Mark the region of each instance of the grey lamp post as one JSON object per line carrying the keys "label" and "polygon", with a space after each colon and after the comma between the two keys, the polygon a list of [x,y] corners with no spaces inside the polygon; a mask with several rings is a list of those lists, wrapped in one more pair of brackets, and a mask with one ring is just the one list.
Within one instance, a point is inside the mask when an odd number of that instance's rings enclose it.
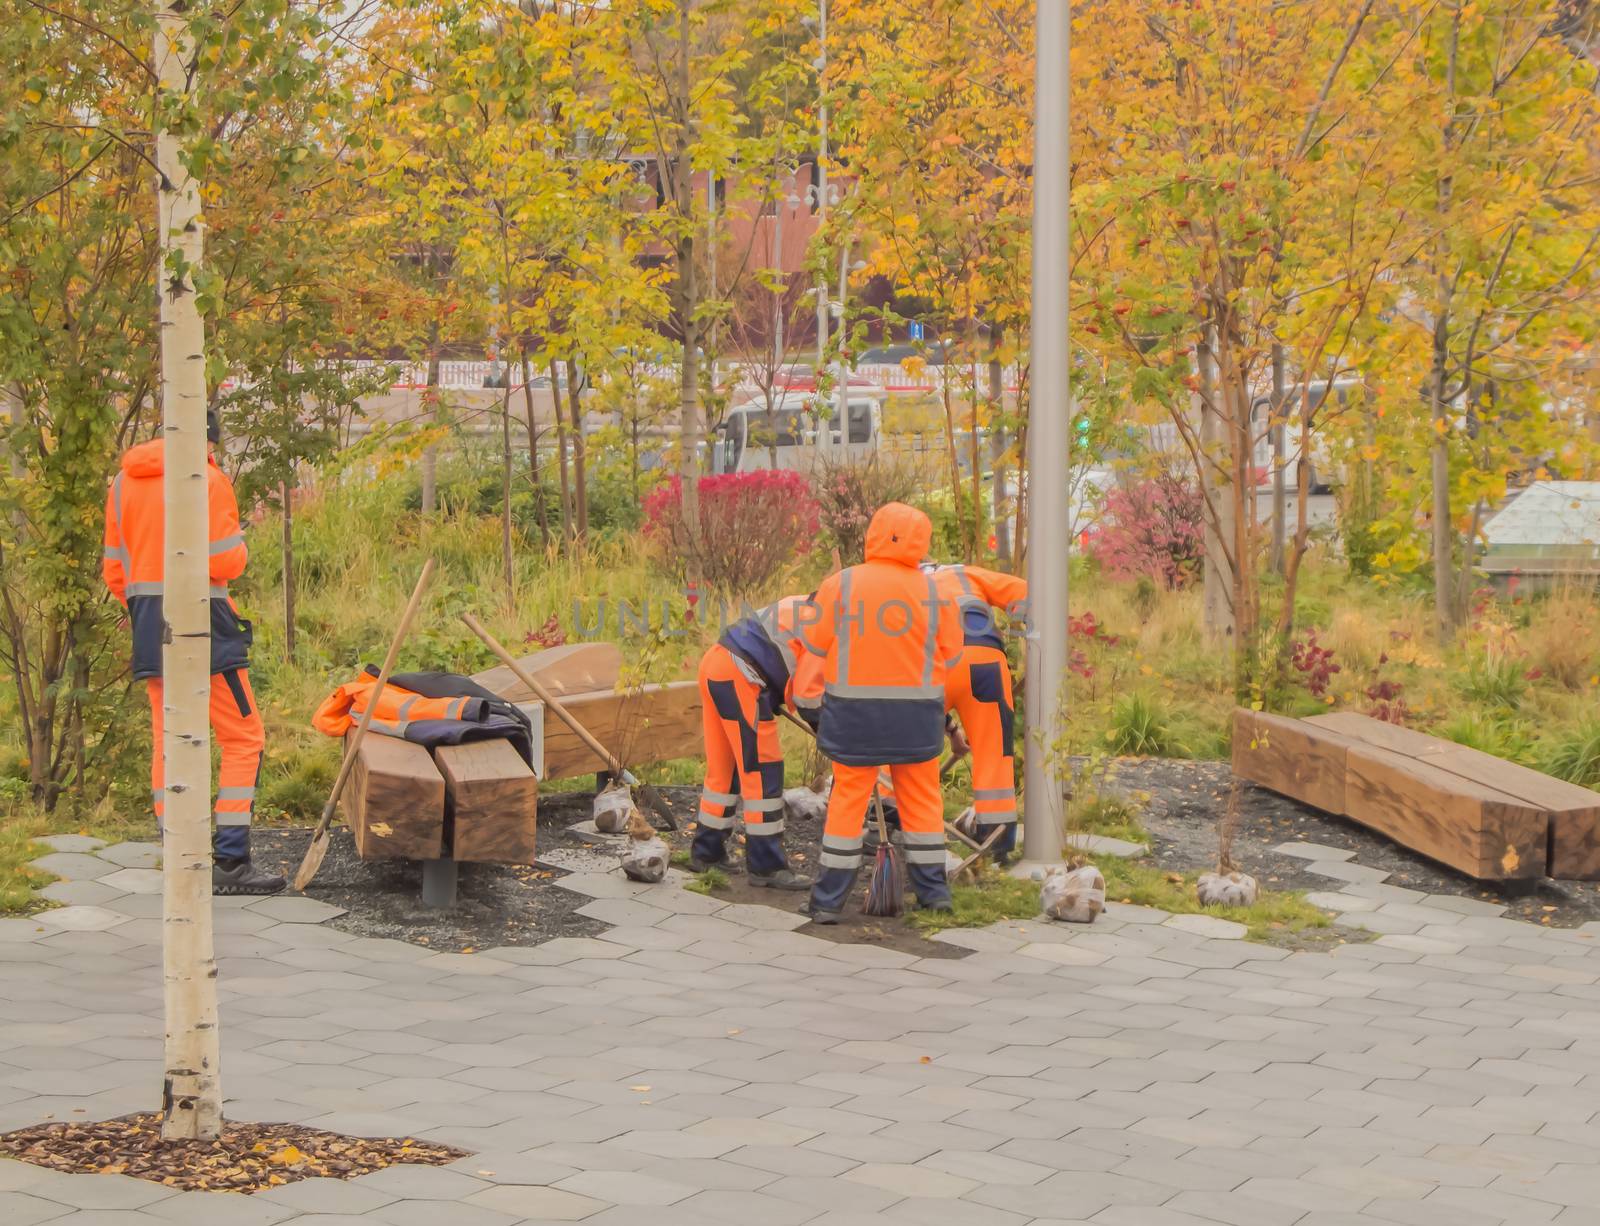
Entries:
{"label": "grey lamp post", "polygon": [[1033,186],[1032,307],[1030,355],[1031,402],[1027,455],[1030,540],[1026,543],[1029,615],[1025,641],[1025,713],[1028,736],[1024,777],[1024,852],[1018,875],[1029,875],[1061,862],[1066,784],[1063,765],[1052,751],[1065,727],[1064,681],[1068,664],[1068,497],[1065,476],[1069,463],[1070,363],[1068,344],[1069,272],[1069,88],[1068,83],[1070,0],[1038,0],[1036,22],[1036,116]]}

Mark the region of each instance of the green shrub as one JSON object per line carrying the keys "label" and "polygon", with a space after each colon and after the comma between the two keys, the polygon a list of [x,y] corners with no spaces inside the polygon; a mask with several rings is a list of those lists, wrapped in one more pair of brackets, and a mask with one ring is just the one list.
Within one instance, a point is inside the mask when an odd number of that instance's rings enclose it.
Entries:
{"label": "green shrub", "polygon": [[1533,755],[1533,741],[1525,725],[1519,721],[1508,720],[1476,712],[1465,712],[1453,718],[1439,729],[1440,734],[1451,741],[1511,761],[1528,763]]}
{"label": "green shrub", "polygon": [[1589,718],[1546,742],[1544,758],[1544,769],[1554,776],[1585,787],[1600,787],[1600,718]]}
{"label": "green shrub", "polygon": [[1474,663],[1457,679],[1457,685],[1463,695],[1472,701],[1491,708],[1516,709],[1527,691],[1528,685],[1523,667],[1517,660],[1509,657],[1487,657]]}
{"label": "green shrub", "polygon": [[1107,747],[1111,753],[1127,756],[1183,756],[1187,752],[1179,741],[1173,729],[1171,715],[1158,698],[1136,692],[1119,700],[1112,709],[1110,726],[1105,735]]}
{"label": "green shrub", "polygon": [[331,741],[314,749],[294,749],[280,762],[270,762],[263,771],[258,796],[258,807],[264,816],[282,815],[293,821],[307,823],[317,820],[326,801],[338,768],[336,746]]}

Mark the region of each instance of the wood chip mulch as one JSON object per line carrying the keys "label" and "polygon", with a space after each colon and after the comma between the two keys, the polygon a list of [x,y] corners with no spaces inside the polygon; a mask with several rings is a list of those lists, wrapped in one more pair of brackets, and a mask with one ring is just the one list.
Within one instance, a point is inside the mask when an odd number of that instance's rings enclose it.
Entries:
{"label": "wood chip mulch", "polygon": [[180,1189],[251,1193],[313,1177],[350,1179],[398,1164],[444,1165],[469,1155],[463,1150],[407,1138],[360,1138],[297,1125],[262,1123],[225,1123],[218,1141],[163,1141],[160,1113],[142,1113],[99,1122],[60,1122],[36,1125],[0,1135],[0,1154],[65,1173],[122,1174]]}

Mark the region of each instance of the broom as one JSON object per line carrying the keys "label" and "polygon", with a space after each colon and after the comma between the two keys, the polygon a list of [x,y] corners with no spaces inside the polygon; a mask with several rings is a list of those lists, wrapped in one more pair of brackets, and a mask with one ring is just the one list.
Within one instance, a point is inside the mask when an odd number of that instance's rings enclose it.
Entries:
{"label": "broom", "polygon": [[[864,914],[882,917],[899,916],[903,911],[904,871],[900,849],[890,842],[878,785],[875,779],[872,795],[872,800],[879,838],[867,896],[863,909]],[[781,706],[777,712],[814,740],[816,735],[809,725]]]}
{"label": "broom", "polygon": [[900,849],[892,844],[889,838],[880,795],[875,781],[872,797],[879,837],[863,913],[870,916],[891,917],[900,915],[903,909],[904,873]]}

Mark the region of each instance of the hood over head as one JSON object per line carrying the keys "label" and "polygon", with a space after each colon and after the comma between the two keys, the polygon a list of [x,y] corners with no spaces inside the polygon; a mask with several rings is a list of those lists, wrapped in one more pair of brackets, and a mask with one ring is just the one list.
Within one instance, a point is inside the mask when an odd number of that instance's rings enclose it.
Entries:
{"label": "hood over head", "polygon": [[928,553],[932,534],[931,520],[924,513],[903,503],[891,502],[880,508],[873,516],[866,536],[865,555],[868,560],[892,561],[910,567],[916,567]]}
{"label": "hood over head", "polygon": [[121,467],[124,473],[133,478],[146,478],[162,476],[164,469],[164,440],[157,438],[130,448],[122,457]]}
{"label": "hood over head", "polygon": [[[127,476],[137,478],[154,478],[164,474],[164,439],[156,438],[130,448],[122,457],[121,468]],[[216,467],[215,457],[208,445],[206,458],[208,466]]]}

